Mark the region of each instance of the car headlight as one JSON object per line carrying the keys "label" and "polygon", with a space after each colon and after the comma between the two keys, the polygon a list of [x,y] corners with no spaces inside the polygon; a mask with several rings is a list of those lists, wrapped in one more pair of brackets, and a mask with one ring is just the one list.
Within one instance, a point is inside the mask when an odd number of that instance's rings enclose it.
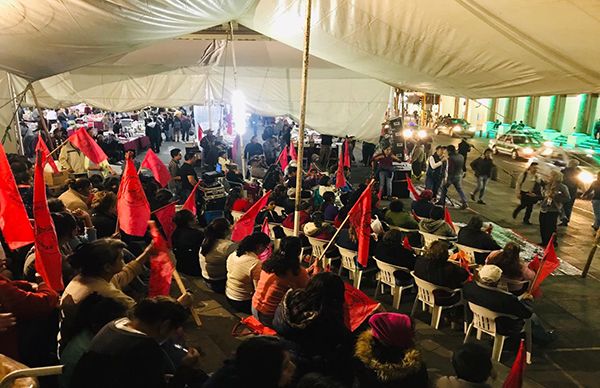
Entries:
{"label": "car headlight", "polygon": [[526,155],[529,155],[533,153],[535,151],[530,147],[525,147],[522,149],[522,153]]}
{"label": "car headlight", "polygon": [[460,126],[454,126],[453,129],[453,131],[459,132],[462,131],[462,127]]}
{"label": "car headlight", "polygon": [[588,185],[595,181],[595,175],[590,172],[586,171],[582,171],[578,174],[577,178],[583,183],[587,185]]}
{"label": "car headlight", "polygon": [[423,139],[427,137],[427,131],[423,130],[420,130],[417,132],[417,136],[421,139]]}
{"label": "car headlight", "polygon": [[404,129],[402,132],[402,136],[406,139],[412,138],[413,134],[413,130],[409,129]]}

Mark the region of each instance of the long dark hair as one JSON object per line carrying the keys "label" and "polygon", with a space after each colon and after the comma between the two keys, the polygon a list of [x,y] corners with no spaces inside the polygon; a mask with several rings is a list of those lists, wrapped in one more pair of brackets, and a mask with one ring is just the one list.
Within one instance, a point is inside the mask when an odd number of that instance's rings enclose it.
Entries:
{"label": "long dark hair", "polygon": [[302,320],[305,313],[309,311],[318,311],[323,319],[331,319],[339,322],[343,325],[343,318],[344,294],[345,290],[344,283],[339,276],[330,272],[322,272],[312,277],[304,291],[297,294],[289,303],[288,307],[291,320],[296,321]]}
{"label": "long dark hair", "polygon": [[502,251],[497,255],[489,260],[489,264],[493,264],[499,267],[502,271],[504,276],[508,278],[520,278],[522,275],[522,271],[520,259],[519,255],[520,251],[520,247],[514,243],[510,242],[504,246]]}
{"label": "long dark hair", "polygon": [[281,241],[280,250],[263,263],[262,268],[266,273],[274,273],[279,277],[285,276],[289,271],[295,276],[299,275],[300,265],[299,256],[301,252],[301,240],[297,237],[286,237]]}
{"label": "long dark hair", "polygon": [[216,243],[216,241],[220,239],[224,239],[229,233],[230,223],[224,218],[217,218],[210,222],[204,231],[205,235],[201,248],[201,252],[205,255],[211,251]]}
{"label": "long dark hair", "polygon": [[250,252],[256,252],[261,245],[266,247],[271,241],[269,236],[264,233],[260,232],[256,232],[246,237],[240,242],[236,254],[238,257]]}

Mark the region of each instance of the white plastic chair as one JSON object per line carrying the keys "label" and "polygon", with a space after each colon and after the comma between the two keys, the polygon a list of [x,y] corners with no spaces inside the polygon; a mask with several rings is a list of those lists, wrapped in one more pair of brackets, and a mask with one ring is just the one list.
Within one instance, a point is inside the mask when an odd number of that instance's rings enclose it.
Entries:
{"label": "white plastic chair", "polygon": [[282,226],[282,228],[286,236],[294,236],[294,230],[290,228],[287,228]]}
{"label": "white plastic chair", "polygon": [[528,289],[530,284],[530,280],[519,280],[509,279],[502,276],[498,284],[498,288],[508,292],[513,293],[517,291],[523,291]]}
{"label": "white plastic chair", "polygon": [[377,277],[377,285],[375,291],[374,297],[377,298],[379,292],[384,293],[384,286],[386,285],[390,287],[393,298],[393,306],[397,311],[400,305],[402,293],[404,289],[412,288],[414,284],[401,286],[396,284],[396,279],[393,272],[399,271],[403,271],[410,275],[410,271],[406,268],[389,264],[374,258],[375,261],[379,270]]}
{"label": "white plastic chair", "polygon": [[279,206],[275,206],[274,212],[275,211],[278,215],[282,216],[285,211],[285,209],[283,207]]}
{"label": "white plastic chair", "polygon": [[[468,305],[473,314],[473,320],[468,326],[465,336],[464,342],[466,343],[473,328],[477,329],[477,339],[480,340],[482,332],[493,337],[494,341],[492,353],[492,359],[499,362],[501,357],[502,351],[506,336],[501,335],[496,332],[496,324],[495,319],[499,317],[507,317],[515,319],[520,319],[508,314],[504,314],[492,311],[484,307],[468,302]],[[531,323],[531,319],[526,319],[523,329],[526,335],[525,348],[526,346],[526,362],[531,365],[532,336]]]}
{"label": "white plastic chair", "polygon": [[[314,260],[318,260],[324,252],[325,248],[329,242],[325,240],[318,239],[313,237],[306,236],[311,246],[312,250],[312,256]],[[331,265],[332,259],[327,257],[323,256],[323,263],[322,261],[323,268],[327,268]],[[312,265],[313,260],[311,260]]]}
{"label": "white plastic chair", "polygon": [[459,244],[455,242],[454,244],[460,251],[464,252],[470,264],[476,264],[475,258],[475,254],[483,254],[488,255],[493,251],[489,250],[485,250],[471,247],[465,245]]}
{"label": "white plastic chair", "polygon": [[390,225],[388,225],[390,229],[394,229],[406,234],[411,233],[419,233],[419,229],[409,229],[401,227]]}
{"label": "white plastic chair", "polygon": [[245,213],[244,212],[236,211],[231,211],[231,213],[233,220],[234,223],[238,221]]}
{"label": "white plastic chair", "polygon": [[63,369],[63,365],[58,365],[54,366],[51,366],[34,368],[30,368],[15,370],[5,375],[0,381],[0,388],[8,388],[12,387],[15,381],[20,378],[32,378],[62,374]]}
{"label": "white plastic chair", "polygon": [[337,275],[341,275],[342,270],[345,269],[349,271],[349,276],[352,281],[353,279],[353,285],[356,289],[360,289],[360,286],[363,274],[367,272],[372,272],[376,270],[376,268],[361,269],[356,263],[357,252],[341,247],[336,244],[341,256],[341,264]]}
{"label": "white plastic chair", "polygon": [[440,240],[442,240],[450,242],[456,239],[456,237],[452,237],[440,236],[420,231],[419,232],[423,238],[423,243],[424,241],[423,247],[426,248],[430,246],[433,242]]}
{"label": "white plastic chair", "polygon": [[[411,312],[411,318],[415,314],[418,303],[421,302],[423,310],[425,310],[425,306],[430,306],[432,313],[432,317],[430,325],[436,329],[438,329],[441,318],[442,310],[452,308],[463,304],[461,289],[452,289],[436,285],[419,278],[415,275],[414,270],[410,272],[414,279],[417,289],[417,296],[415,299]],[[434,290],[442,290],[451,293],[457,293],[461,294],[460,301],[450,306],[442,306],[436,305],[434,297]]]}

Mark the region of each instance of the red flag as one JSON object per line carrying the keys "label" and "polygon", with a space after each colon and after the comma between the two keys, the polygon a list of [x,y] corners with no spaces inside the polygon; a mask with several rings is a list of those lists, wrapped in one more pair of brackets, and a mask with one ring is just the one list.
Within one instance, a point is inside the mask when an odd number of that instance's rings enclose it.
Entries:
{"label": "red flag", "polygon": [[456,233],[456,229],[451,218],[448,208],[444,207],[444,218],[445,222],[449,225],[454,232],[455,233]]}
{"label": "red flag", "polygon": [[186,209],[193,213],[195,217],[197,215],[196,200],[196,191],[201,181],[199,179],[192,191],[184,203],[182,207],[182,209]]}
{"label": "red flag", "polygon": [[231,240],[235,242],[238,242],[248,235],[252,234],[256,220],[256,217],[260,211],[262,209],[266,206],[270,195],[272,191],[268,191],[255,203],[249,209],[233,226]]}
{"label": "red flag", "polygon": [[13,175],[3,147],[0,143],[0,178],[0,211],[0,225],[4,238],[10,249],[14,250],[34,242],[34,233]]}
{"label": "red flag", "polygon": [[198,124],[197,135],[197,141],[200,142],[202,140],[203,136],[203,130],[200,124]]}
{"label": "red flag", "polygon": [[85,128],[80,128],[71,135],[68,139],[75,147],[79,148],[84,155],[90,159],[93,163],[98,164],[108,159],[107,155],[104,152],[96,142],[87,132]]}
{"label": "red flag", "polygon": [[407,173],[406,182],[407,180],[407,187],[409,191],[410,196],[413,201],[417,201],[420,199],[420,195],[416,189],[410,177]]}
{"label": "red flag", "polygon": [[155,222],[149,222],[150,232],[157,254],[152,256],[150,260],[150,267],[149,290],[148,295],[149,297],[160,296],[165,296],[169,295],[170,291],[172,277],[174,270],[174,266],[171,259],[169,247],[157,228]]}
{"label": "red flag", "polygon": [[344,318],[346,326],[352,331],[356,330],[362,323],[380,307],[380,303],[377,302],[370,298],[364,293],[358,289],[354,288],[351,284],[344,282],[345,289]]}
{"label": "red flag", "polygon": [[508,375],[503,384],[502,388],[521,388],[523,384],[524,375],[526,359],[526,353],[523,340],[521,340],[520,346],[515,360]]}
{"label": "red flag", "polygon": [[42,277],[45,283],[49,285],[52,289],[58,292],[62,291],[64,288],[62,276],[62,256],[59,250],[58,240],[52,218],[47,204],[46,189],[43,174],[44,159],[40,151],[37,156],[35,167],[34,176],[33,210],[35,223],[35,269]]}
{"label": "red flag", "polygon": [[294,145],[292,141],[290,141],[289,155],[292,160],[297,161],[298,159],[297,153]]}
{"label": "red flag", "polygon": [[140,180],[132,160],[127,158],[119,189],[117,196],[117,212],[120,229],[129,235],[138,236],[144,236],[148,226],[147,222],[150,218],[150,208]]}
{"label": "red flag", "polygon": [[50,164],[50,165],[54,173],[59,173],[59,170],[53,158],[50,154],[50,152],[40,133],[38,133],[38,141],[35,148],[36,158],[39,152],[43,161],[44,159],[44,167],[46,163]]}
{"label": "red flag", "polygon": [[175,225],[173,221],[174,216],[176,211],[176,203],[174,202],[154,211],[154,214],[160,225],[170,245],[172,235],[175,229]]}
{"label": "red flag", "polygon": [[530,287],[532,295],[537,293],[542,282],[559,267],[560,263],[555,252],[554,243],[555,236],[553,234],[545,249],[541,263],[537,254],[529,264],[528,267],[537,273],[534,283]]}
{"label": "red flag", "polygon": [[350,168],[351,166],[351,159],[349,149],[349,141],[347,138],[344,142],[343,157],[343,166],[346,167]]}
{"label": "red flag", "polygon": [[152,173],[155,180],[159,183],[161,187],[166,187],[170,180],[171,180],[171,176],[166,166],[152,150],[153,149],[148,149],[148,150],[140,167],[149,169]]}
{"label": "red flag", "polygon": [[338,158],[338,165],[336,173],[336,182],[335,187],[337,188],[341,188],[346,186],[346,181],[344,173],[343,157],[339,157],[341,158]]}
{"label": "red flag", "polygon": [[349,221],[356,232],[358,243],[358,255],[357,260],[363,267],[367,266],[369,255],[369,248],[371,228],[371,212],[372,192],[371,194],[372,181],[365,189],[357,201],[348,213]]}
{"label": "red flag", "polygon": [[409,240],[407,236],[404,236],[403,241],[403,246],[405,249],[412,250],[412,246],[410,244]]}
{"label": "red flag", "polygon": [[286,145],[281,152],[277,160],[277,163],[279,163],[282,169],[284,172],[288,165],[288,160],[287,155],[288,151],[287,149],[287,145]]}

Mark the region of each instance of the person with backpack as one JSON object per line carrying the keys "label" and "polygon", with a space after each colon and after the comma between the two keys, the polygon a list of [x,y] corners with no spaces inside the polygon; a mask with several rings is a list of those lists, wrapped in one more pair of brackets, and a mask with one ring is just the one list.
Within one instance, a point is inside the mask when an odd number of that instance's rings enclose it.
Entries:
{"label": "person with backpack", "polygon": [[470,165],[473,170],[475,175],[477,179],[477,184],[473,192],[470,194],[471,200],[475,201],[476,194],[479,193],[479,198],[477,201],[478,204],[485,204],[483,198],[488,180],[490,179],[494,165],[492,157],[492,149],[486,149],[483,154],[476,159],[472,161]]}
{"label": "person with backpack", "polygon": [[515,220],[521,210],[525,209],[523,221],[524,225],[531,225],[530,218],[534,206],[542,197],[542,192],[543,182],[538,174],[538,162],[532,162],[530,166],[525,171],[521,173],[517,179],[516,189],[515,187],[517,197],[520,201],[520,203],[514,210],[512,216]]}

